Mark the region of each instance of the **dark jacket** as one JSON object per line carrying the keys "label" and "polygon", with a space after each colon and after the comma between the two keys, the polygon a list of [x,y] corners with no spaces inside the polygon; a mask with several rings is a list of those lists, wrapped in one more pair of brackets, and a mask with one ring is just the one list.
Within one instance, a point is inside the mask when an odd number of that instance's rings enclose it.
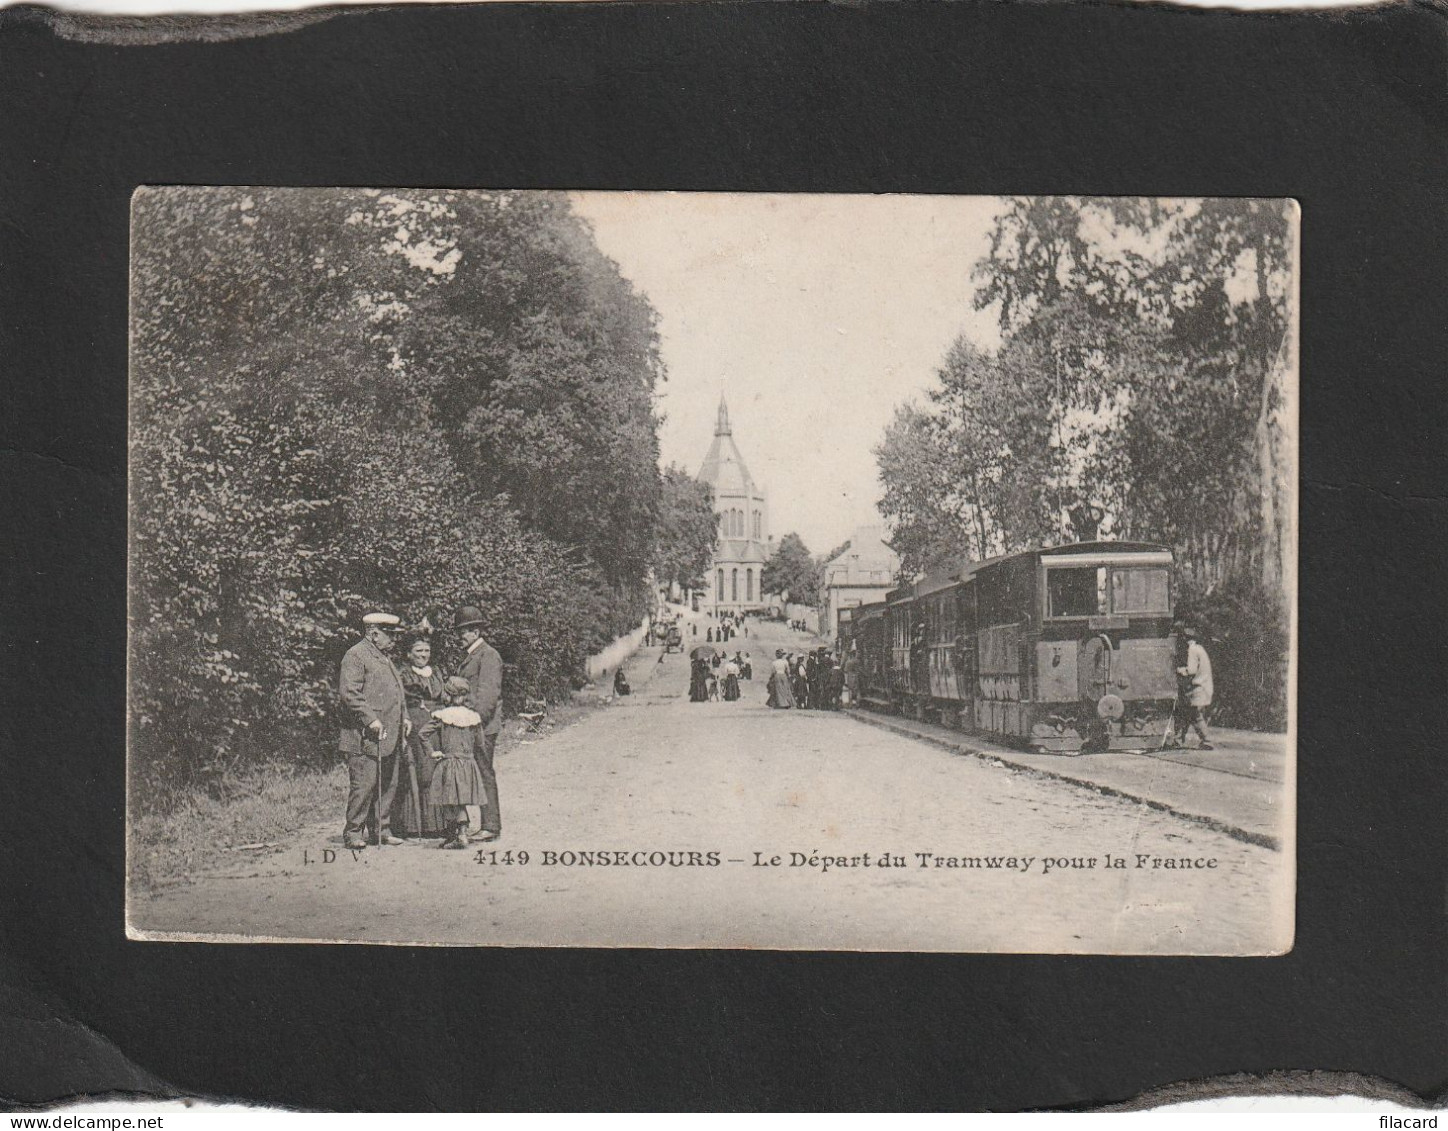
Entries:
{"label": "dark jacket", "polygon": [[498,734],[502,724],[502,684],[503,666],[500,654],[484,641],[471,652],[466,654],[456,674],[469,682],[471,693],[464,701],[464,705],[476,711],[483,719],[482,733],[488,735]]}
{"label": "dark jacket", "polygon": [[[339,710],[341,718],[338,745],[340,751],[349,756],[363,754],[374,757],[394,753],[402,742],[405,699],[402,682],[392,662],[371,641],[364,638],[350,649],[341,660],[338,687]],[[384,731],[381,740],[367,728],[375,720],[381,722]]]}

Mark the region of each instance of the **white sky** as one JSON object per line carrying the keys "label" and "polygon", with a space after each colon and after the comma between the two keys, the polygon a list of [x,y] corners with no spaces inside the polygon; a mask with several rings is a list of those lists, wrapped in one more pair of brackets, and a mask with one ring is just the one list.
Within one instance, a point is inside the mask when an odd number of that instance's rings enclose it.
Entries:
{"label": "white sky", "polygon": [[999,200],[983,197],[588,192],[572,195],[577,211],[592,222],[598,243],[656,308],[668,380],[662,387],[662,462],[678,462],[695,475],[711,442],[720,390],[727,396],[736,442],[753,477],[767,489],[774,537],[796,530],[815,554],[828,551],[860,525],[879,521],[877,467],[872,453],[899,402],[922,396],[953,339],[963,331],[985,347],[999,344],[994,311],[972,311],[970,269],[982,255]]}

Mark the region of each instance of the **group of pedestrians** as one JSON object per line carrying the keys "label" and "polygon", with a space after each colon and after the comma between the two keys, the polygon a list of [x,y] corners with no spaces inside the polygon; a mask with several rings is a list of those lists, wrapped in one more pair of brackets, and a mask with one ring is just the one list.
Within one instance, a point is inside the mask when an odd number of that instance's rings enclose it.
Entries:
{"label": "group of pedestrians", "polygon": [[[737,635],[742,634],[744,638],[748,639],[748,625],[741,622],[737,624],[732,617],[725,615],[717,628],[712,626],[706,628],[706,643],[726,643]],[[695,626],[695,634],[697,634],[697,626]]]}
{"label": "group of pedestrians", "polygon": [[823,644],[812,651],[797,655],[777,648],[769,683],[767,706],[778,709],[798,708],[820,710],[839,710],[845,685],[845,673]]}
{"label": "group of pedestrians", "polygon": [[502,720],[502,659],[483,638],[481,611],[466,605],[455,613],[453,629],[465,651],[453,675],[446,676],[432,664],[432,640],[420,633],[410,641],[400,664],[389,659],[402,628],[399,616],[377,611],[363,616],[364,638],[347,651],[340,665],[338,693],[340,715],[339,748],[347,760],[350,781],[343,842],[348,849],[408,843],[405,838],[442,837],[441,848],[465,849],[470,840],[494,841],[502,834],[494,757]]}
{"label": "group of pedestrians", "polygon": [[738,701],[741,696],[741,680],[752,680],[752,661],[738,651],[732,657],[715,652],[710,657],[701,652],[693,656],[691,660],[689,697],[691,702],[701,702],[722,700],[728,702]]}

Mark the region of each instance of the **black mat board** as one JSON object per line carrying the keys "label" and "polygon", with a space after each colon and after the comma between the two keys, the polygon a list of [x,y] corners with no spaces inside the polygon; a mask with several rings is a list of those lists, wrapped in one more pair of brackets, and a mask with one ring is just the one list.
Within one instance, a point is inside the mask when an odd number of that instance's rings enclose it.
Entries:
{"label": "black mat board", "polygon": [[[1126,4],[784,3],[486,5],[340,11],[293,28],[87,21],[23,6],[0,11],[0,483],[8,523],[2,562],[4,827],[0,848],[0,1097],[19,1104],[108,1091],[194,1094],[319,1109],[1022,1109],[1106,1105],[1179,1080],[1304,1068],[1363,1073],[1432,1099],[1445,1087],[1445,729],[1445,393],[1448,309],[1448,18],[1441,7],[1408,4],[1327,14],[1249,14]],[[136,185],[172,183],[886,192],[1294,196],[1302,205],[1299,871],[1297,946],[1280,959],[1223,959],[522,950],[134,943],[123,932],[127,246],[128,200]],[[475,985],[485,1026],[437,1030],[450,1005],[437,988],[463,980]]]}

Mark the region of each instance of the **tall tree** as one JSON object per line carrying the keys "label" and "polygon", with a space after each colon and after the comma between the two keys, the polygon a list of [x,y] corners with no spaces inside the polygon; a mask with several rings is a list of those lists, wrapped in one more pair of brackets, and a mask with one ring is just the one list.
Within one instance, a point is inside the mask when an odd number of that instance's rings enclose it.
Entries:
{"label": "tall tree", "polygon": [[252,759],[324,750],[336,661],[361,609],[375,603],[436,624],[460,603],[478,604],[508,666],[509,695],[565,692],[588,651],[636,621],[645,606],[661,497],[653,390],[661,378],[651,311],[597,248],[562,196],[543,194],[200,188],[141,191],[134,203],[132,447],[133,549],[132,723],[136,770],[156,785]]}
{"label": "tall tree", "polygon": [[[1179,598],[1202,609],[1230,589],[1233,609],[1275,606],[1284,625],[1285,559],[1291,540],[1292,447],[1291,204],[1270,200],[1140,201],[1014,198],[1005,203],[992,230],[989,251],[974,268],[976,308],[996,310],[1002,331],[1002,346],[990,354],[961,339],[948,352],[924,408],[902,407],[877,450],[884,489],[881,510],[895,524],[894,543],[913,570],[954,546],[979,556],[1061,538],[1130,537],[1168,542],[1177,550]],[[1263,656],[1280,632],[1263,636]]]}
{"label": "tall tree", "polygon": [[811,604],[817,601],[819,581],[819,568],[802,539],[797,533],[792,532],[783,536],[770,559],[761,569],[761,590],[766,593],[787,595],[788,600],[804,604]]}
{"label": "tall tree", "polygon": [[656,580],[663,584],[676,584],[684,588],[701,587],[718,541],[718,524],[711,487],[676,465],[670,464],[664,471],[654,566]]}

